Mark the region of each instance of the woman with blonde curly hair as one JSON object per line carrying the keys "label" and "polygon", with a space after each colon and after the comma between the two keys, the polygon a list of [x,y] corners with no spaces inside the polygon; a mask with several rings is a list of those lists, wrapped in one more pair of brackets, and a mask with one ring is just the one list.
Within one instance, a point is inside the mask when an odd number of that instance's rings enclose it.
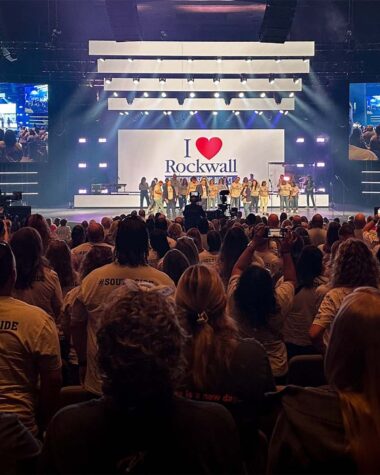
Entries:
{"label": "woman with blonde curly hair", "polygon": [[176,294],[176,302],[183,321],[184,327],[190,337],[187,344],[187,371],[183,383],[183,395],[191,399],[208,400],[223,403],[233,414],[241,431],[244,442],[252,443],[252,438],[256,435],[255,428],[264,393],[274,388],[272,373],[265,350],[255,339],[240,339],[236,322],[226,314],[226,305],[227,301],[223,283],[216,271],[204,265],[196,265],[187,269],[179,281]]}
{"label": "woman with blonde curly hair", "polygon": [[282,393],[283,410],[278,420],[269,451],[268,473],[352,473],[371,474],[380,473],[380,453],[379,449],[380,433],[380,345],[380,292],[374,288],[362,288],[357,289],[344,299],[333,323],[325,361],[325,372],[329,385],[318,388],[305,388],[290,386]]}
{"label": "woman with blonde curly hair", "polygon": [[332,264],[330,290],[327,292],[322,301],[317,314],[310,329],[310,336],[314,345],[323,353],[328,342],[331,325],[337,313],[344,298],[351,293],[357,288],[363,286],[377,288],[380,281],[379,266],[374,256],[366,244],[360,240],[350,238],[340,244],[338,251]]}

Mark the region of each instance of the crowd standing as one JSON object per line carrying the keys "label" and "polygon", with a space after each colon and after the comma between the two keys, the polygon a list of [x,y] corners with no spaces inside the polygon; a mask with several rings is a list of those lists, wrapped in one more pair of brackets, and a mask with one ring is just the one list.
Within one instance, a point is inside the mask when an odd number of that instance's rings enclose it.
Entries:
{"label": "crowd standing", "polygon": [[[203,214],[194,221],[194,214],[146,213],[142,210],[68,226],[67,220],[33,214],[25,221],[0,219],[0,468],[5,473],[123,473],[380,473],[380,270],[380,220],[359,213],[344,222],[315,214],[310,221],[305,216],[249,213],[244,217],[209,219]],[[167,182],[163,193],[167,201],[186,196],[183,182],[176,192]],[[255,211],[259,209],[259,184],[253,180],[249,195]],[[149,203],[149,186],[143,183],[145,202]],[[192,184],[211,188],[215,183]]]}

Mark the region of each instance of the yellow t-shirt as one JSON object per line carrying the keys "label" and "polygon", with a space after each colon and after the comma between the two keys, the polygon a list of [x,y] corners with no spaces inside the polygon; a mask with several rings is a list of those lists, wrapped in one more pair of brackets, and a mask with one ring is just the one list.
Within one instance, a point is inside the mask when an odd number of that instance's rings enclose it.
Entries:
{"label": "yellow t-shirt", "polygon": [[212,198],[216,198],[218,195],[219,188],[217,184],[213,184],[215,185],[209,185],[209,197]]}
{"label": "yellow t-shirt", "polygon": [[56,320],[58,320],[60,316],[63,304],[63,296],[58,276],[55,271],[47,267],[43,267],[43,272],[38,274],[35,280],[32,284],[32,286],[26,289],[14,289],[12,293],[13,297],[29,304],[39,307]]}
{"label": "yellow t-shirt", "polygon": [[175,288],[174,282],[165,274],[150,266],[144,266],[132,267],[121,265],[117,263],[111,263],[97,269],[90,273],[82,282],[79,294],[73,306],[72,323],[87,321],[87,368],[84,386],[88,391],[97,394],[101,394],[101,382],[96,363],[96,357],[97,349],[96,336],[101,320],[103,312],[103,305],[107,300],[112,291],[124,284],[124,279],[130,279],[140,283],[146,282],[155,285],[162,285]]}
{"label": "yellow t-shirt", "polygon": [[269,191],[267,186],[260,186],[259,195],[262,197],[268,197],[269,195]]}
{"label": "yellow t-shirt", "polygon": [[188,187],[188,194],[192,193],[190,192],[195,192],[197,188],[197,182],[194,182],[196,183],[190,181]]}
{"label": "yellow t-shirt", "polygon": [[168,200],[173,200],[174,197],[173,188],[172,186],[168,186],[167,189],[168,196]]}
{"label": "yellow t-shirt", "polygon": [[43,371],[54,371],[61,367],[60,349],[57,328],[52,318],[41,309],[10,297],[0,297],[0,411],[5,412],[17,413],[21,421],[35,436],[38,432],[35,416],[38,392],[39,374]]}
{"label": "yellow t-shirt", "polygon": [[158,199],[162,198],[162,190],[161,185],[157,184],[156,184],[154,188],[153,196],[154,200],[160,200]]}
{"label": "yellow t-shirt", "polygon": [[242,190],[242,186],[240,183],[236,183],[234,181],[231,185],[230,193],[232,198],[239,198]]}

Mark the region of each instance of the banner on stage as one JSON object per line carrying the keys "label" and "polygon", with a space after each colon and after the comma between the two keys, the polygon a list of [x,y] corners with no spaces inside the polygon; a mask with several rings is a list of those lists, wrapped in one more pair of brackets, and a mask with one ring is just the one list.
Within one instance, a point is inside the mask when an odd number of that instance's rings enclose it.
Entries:
{"label": "banner on stage", "polygon": [[216,129],[208,130],[174,130],[119,130],[118,141],[118,174],[120,183],[126,183],[130,190],[137,188],[142,176],[146,177],[149,181],[156,177],[162,179],[174,175],[181,176],[234,177],[238,176],[243,177],[253,173],[258,180],[268,180],[268,162],[284,162],[284,130],[257,129],[253,130]]}

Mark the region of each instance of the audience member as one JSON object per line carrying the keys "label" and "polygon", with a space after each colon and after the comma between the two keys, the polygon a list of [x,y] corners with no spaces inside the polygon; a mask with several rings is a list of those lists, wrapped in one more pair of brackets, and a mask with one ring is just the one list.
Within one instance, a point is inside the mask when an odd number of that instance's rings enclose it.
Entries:
{"label": "audience member", "polygon": [[197,248],[199,256],[204,252],[204,250],[201,235],[198,228],[194,228],[194,227],[188,230],[186,234],[187,234],[188,237],[192,238]]}
{"label": "audience member", "polygon": [[233,227],[227,231],[223,242],[221,248],[218,265],[218,270],[225,286],[227,288],[231,273],[236,262],[248,244],[248,239],[242,228],[238,227]]}
{"label": "audience member", "polygon": [[213,231],[209,231],[207,234],[207,246],[208,250],[204,250],[199,256],[200,263],[211,267],[216,268],[218,261],[221,245],[221,238],[219,232]]}
{"label": "audience member", "polygon": [[88,242],[84,242],[84,243],[77,246],[72,249],[72,253],[74,261],[74,265],[75,269],[79,269],[80,264],[82,260],[85,255],[94,245],[101,246],[110,246],[104,242],[104,230],[101,224],[95,222],[88,225],[87,231],[87,236]]}
{"label": "audience member", "polygon": [[354,225],[354,237],[357,239],[363,240],[363,230],[366,224],[366,219],[364,214],[360,213],[359,213],[355,215],[353,223]]}
{"label": "audience member", "polygon": [[187,258],[182,252],[177,249],[173,249],[168,251],[165,255],[163,259],[162,267],[162,271],[166,273],[173,281],[177,285],[180,278],[184,272],[190,265],[190,264]]}
{"label": "audience member", "polygon": [[74,226],[71,232],[71,235],[70,248],[73,249],[84,243],[86,239],[86,234],[85,230],[82,225],[79,224]]}
{"label": "audience member", "polygon": [[48,247],[52,239],[51,233],[48,225],[45,219],[42,215],[38,214],[31,214],[27,220],[27,226],[31,227],[37,230],[41,238],[42,242],[43,250],[43,254],[45,254]]}
{"label": "audience member", "polygon": [[148,264],[156,268],[158,267],[159,262],[165,255],[170,249],[170,247],[167,239],[167,235],[165,231],[158,229],[154,229],[150,234],[150,242],[151,248],[148,255]]}
{"label": "audience member", "polygon": [[55,240],[50,243],[46,253],[46,258],[53,270],[57,273],[62,290],[63,296],[76,285],[78,284],[78,279],[73,267],[71,252],[66,242],[59,240]]}
{"label": "audience member", "polygon": [[71,230],[70,226],[67,226],[67,220],[65,219],[61,219],[60,221],[60,225],[55,232],[58,239],[63,240],[69,243],[71,239]]}
{"label": "audience member", "polygon": [[323,219],[321,215],[319,214],[315,214],[310,222],[308,234],[309,233],[311,244],[317,247],[325,242],[326,238],[326,231],[323,227]]}
{"label": "audience member", "polygon": [[177,241],[175,248],[182,252],[187,258],[189,262],[190,265],[194,265],[199,263],[199,256],[198,251],[193,239],[187,236],[180,237]]}

